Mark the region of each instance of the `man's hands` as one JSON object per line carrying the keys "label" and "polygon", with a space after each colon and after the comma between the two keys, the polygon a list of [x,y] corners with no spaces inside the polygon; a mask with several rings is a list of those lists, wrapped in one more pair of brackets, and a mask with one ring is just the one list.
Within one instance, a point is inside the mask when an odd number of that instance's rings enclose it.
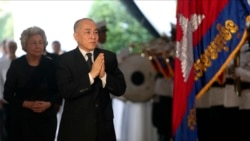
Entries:
{"label": "man's hands", "polygon": [[105,70],[104,59],[104,53],[100,53],[94,62],[93,61],[92,67],[90,73],[90,75],[94,78],[98,77],[102,78],[105,74]]}

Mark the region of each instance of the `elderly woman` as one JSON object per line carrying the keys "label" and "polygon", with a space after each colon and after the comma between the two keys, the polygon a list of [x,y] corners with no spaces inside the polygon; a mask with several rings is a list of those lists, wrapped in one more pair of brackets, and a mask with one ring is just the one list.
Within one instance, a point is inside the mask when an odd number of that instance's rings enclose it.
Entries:
{"label": "elderly woman", "polygon": [[47,44],[47,39],[45,33],[41,28],[34,26],[26,29],[22,32],[20,40],[21,40],[22,49],[26,52],[26,54],[14,60],[11,64],[9,69],[7,73],[6,80],[4,88],[4,99],[9,103],[10,107],[10,127],[8,133],[11,141],[54,141],[55,137],[56,130],[57,124],[57,118],[56,116],[57,112],[55,106],[55,101],[57,98],[57,85],[55,76],[56,70],[55,64],[52,60],[48,58],[43,55],[45,48]]}

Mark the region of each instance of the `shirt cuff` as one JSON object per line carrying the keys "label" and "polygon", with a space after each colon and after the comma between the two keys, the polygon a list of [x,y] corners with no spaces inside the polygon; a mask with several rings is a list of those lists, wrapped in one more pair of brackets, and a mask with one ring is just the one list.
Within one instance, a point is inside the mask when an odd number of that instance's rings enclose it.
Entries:
{"label": "shirt cuff", "polygon": [[94,80],[90,74],[91,73],[88,73],[90,81],[91,86],[94,82]]}
{"label": "shirt cuff", "polygon": [[100,78],[102,82],[102,87],[104,88],[106,84],[106,72],[102,78]]}

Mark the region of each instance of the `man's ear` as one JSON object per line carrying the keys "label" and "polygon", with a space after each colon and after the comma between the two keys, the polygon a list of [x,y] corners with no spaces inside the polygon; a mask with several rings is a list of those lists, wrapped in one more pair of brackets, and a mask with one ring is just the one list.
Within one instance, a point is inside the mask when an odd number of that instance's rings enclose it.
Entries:
{"label": "man's ear", "polygon": [[73,34],[75,40],[78,41],[78,34],[76,33]]}

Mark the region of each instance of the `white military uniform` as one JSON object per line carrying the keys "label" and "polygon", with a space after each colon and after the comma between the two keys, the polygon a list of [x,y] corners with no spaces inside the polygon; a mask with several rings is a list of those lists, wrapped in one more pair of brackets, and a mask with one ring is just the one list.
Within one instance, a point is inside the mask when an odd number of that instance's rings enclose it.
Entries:
{"label": "white military uniform", "polygon": [[226,74],[226,83],[225,87],[224,104],[224,117],[223,122],[224,126],[223,130],[224,132],[223,139],[226,140],[238,140],[238,134],[235,132],[238,132],[238,123],[234,121],[238,118],[238,112],[239,98],[236,94],[235,85],[234,86],[235,81],[234,74],[234,69],[236,69],[232,66],[234,66],[233,62],[235,61],[231,61],[231,62],[228,66]]}
{"label": "white military uniform", "polygon": [[249,46],[247,43],[246,45],[242,47],[241,56],[240,55],[241,60],[240,63],[241,63],[240,67],[236,68],[235,72],[236,76],[239,76],[241,81],[241,95],[239,98],[239,112],[238,117],[235,122],[237,122],[239,123],[238,132],[239,140],[250,140],[249,130],[250,128],[250,53]]}
{"label": "white military uniform", "polygon": [[154,126],[157,129],[158,137],[159,140],[170,141],[172,136],[171,132],[172,114],[172,106],[173,86],[173,80],[172,78],[168,78],[168,79],[163,76],[161,77],[157,77],[155,81],[154,94],[155,94],[154,98],[152,113],[152,122]]}
{"label": "white military uniform", "polygon": [[224,140],[223,138],[224,132],[223,134],[224,128],[223,129],[224,111],[224,100],[225,90],[226,92],[225,86],[215,85],[217,86],[211,86],[208,92],[209,94],[209,106],[210,104],[209,118],[210,122],[209,123],[209,130],[208,130],[210,134],[209,140],[219,139]]}
{"label": "white military uniform", "polygon": [[6,74],[8,70],[12,60],[8,58],[10,57],[7,55],[5,55],[2,59],[1,57],[0,64],[0,100],[3,100],[3,93],[4,85],[6,78]]}
{"label": "white military uniform", "polygon": [[204,141],[210,137],[211,136],[209,132],[210,127],[210,106],[209,99],[210,95],[209,94],[209,90],[204,94],[197,100],[196,101],[196,106],[197,120],[198,136],[198,137],[200,141]]}

